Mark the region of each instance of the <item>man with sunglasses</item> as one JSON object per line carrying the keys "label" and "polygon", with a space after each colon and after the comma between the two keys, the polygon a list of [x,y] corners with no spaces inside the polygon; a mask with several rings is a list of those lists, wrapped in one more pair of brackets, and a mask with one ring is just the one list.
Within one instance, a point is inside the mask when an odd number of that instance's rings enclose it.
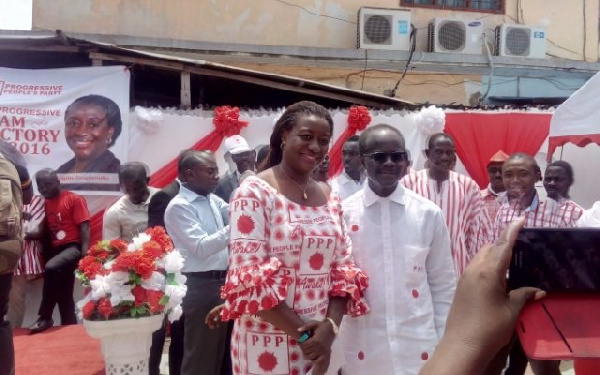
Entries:
{"label": "man with sunglasses", "polygon": [[347,139],[342,150],[342,155],[344,167],[344,171],[334,179],[331,182],[332,191],[340,196],[342,200],[347,198],[357,192],[363,187],[365,179],[364,169],[360,160],[359,145],[359,135],[354,135]]}
{"label": "man with sunglasses", "polygon": [[470,261],[478,251],[492,237],[492,224],[484,205],[477,182],[468,177],[451,171],[456,162],[456,152],[453,139],[448,135],[443,133],[439,133],[431,136],[428,142],[428,147],[425,151],[429,167],[420,171],[413,172],[402,178],[401,183],[418,194],[432,201],[442,209],[450,233],[453,259],[457,278],[461,276]]}
{"label": "man with sunglasses", "polygon": [[364,296],[372,310],[369,314],[355,318],[346,315],[340,327],[339,337],[346,357],[346,364],[342,369],[343,375],[364,374],[368,373],[401,375],[416,374],[432,354],[445,329],[446,319],[455,290],[456,278],[452,262],[449,236],[441,209],[432,202],[407,189],[399,183],[399,177],[404,174],[409,164],[404,138],[399,131],[391,126],[382,124],[369,127],[361,134],[359,142],[360,158],[367,174],[367,181],[362,189],[343,202],[344,215],[352,245],[352,251],[356,264],[369,274],[369,286]]}
{"label": "man with sunglasses", "polygon": [[509,155],[500,150],[494,154],[488,163],[486,168],[488,173],[489,183],[487,187],[480,191],[486,210],[493,225],[497,213],[501,207],[501,203],[500,201],[505,192],[505,189],[502,177],[502,164],[508,159]]}

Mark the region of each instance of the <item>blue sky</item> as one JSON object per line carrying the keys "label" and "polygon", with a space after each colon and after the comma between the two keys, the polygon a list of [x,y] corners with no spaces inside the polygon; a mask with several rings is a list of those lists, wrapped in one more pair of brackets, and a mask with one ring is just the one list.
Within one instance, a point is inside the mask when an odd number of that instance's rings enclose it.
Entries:
{"label": "blue sky", "polygon": [[31,30],[32,26],[32,0],[0,0],[0,29],[7,30]]}

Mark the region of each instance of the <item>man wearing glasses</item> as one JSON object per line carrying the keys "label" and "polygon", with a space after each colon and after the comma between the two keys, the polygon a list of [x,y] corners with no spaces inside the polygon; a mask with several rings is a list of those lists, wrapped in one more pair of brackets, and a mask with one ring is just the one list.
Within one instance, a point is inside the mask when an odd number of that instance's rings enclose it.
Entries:
{"label": "man wearing glasses", "polygon": [[432,202],[407,189],[399,183],[399,177],[404,174],[409,164],[404,139],[399,131],[388,125],[375,125],[364,130],[359,139],[360,158],[367,174],[367,182],[361,190],[343,202],[344,215],[352,242],[352,251],[356,264],[369,274],[369,286],[364,295],[371,309],[369,314],[357,318],[345,317],[340,327],[340,342],[344,348],[346,363],[342,370],[344,375],[373,373],[401,375],[416,374],[432,354],[443,334],[456,283],[456,278],[452,262],[449,236],[441,209]]}
{"label": "man wearing glasses", "polygon": [[432,201],[442,209],[450,233],[453,259],[457,278],[461,276],[470,261],[484,244],[489,241],[492,235],[492,224],[484,205],[477,182],[468,177],[451,171],[456,162],[456,153],[453,140],[448,134],[439,133],[431,136],[428,142],[428,147],[425,151],[429,168],[411,173],[401,179],[401,183],[418,194]]}
{"label": "man wearing glasses", "polygon": [[342,150],[342,155],[344,167],[344,171],[334,179],[331,182],[332,191],[340,196],[342,200],[347,198],[357,192],[363,187],[365,178],[364,169],[360,160],[359,147],[359,135],[354,135],[347,139]]}

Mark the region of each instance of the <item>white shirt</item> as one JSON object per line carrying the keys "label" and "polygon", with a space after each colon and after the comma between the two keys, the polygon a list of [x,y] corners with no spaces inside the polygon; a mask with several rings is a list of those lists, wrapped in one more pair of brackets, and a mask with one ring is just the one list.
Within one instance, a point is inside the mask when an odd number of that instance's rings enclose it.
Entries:
{"label": "white shirt", "polygon": [[342,173],[332,180],[331,181],[331,185],[332,191],[338,195],[343,200],[360,191],[364,184],[365,180],[361,174],[361,180],[357,182],[357,181],[351,178],[346,172],[342,172]]}
{"label": "white shirt", "polygon": [[343,374],[377,374],[416,375],[433,352],[444,332],[447,316],[456,286],[456,279],[451,252],[450,239],[442,211],[435,204],[398,184],[397,189],[388,197],[377,196],[366,183],[363,189],[343,202],[344,215],[352,243],[352,252],[357,266],[366,271],[370,280],[364,297],[371,308],[370,314],[355,318],[345,317],[340,328],[340,339],[345,352],[346,365],[343,369]]}
{"label": "white shirt", "polygon": [[129,243],[138,233],[142,233],[148,228],[148,208],[151,197],[160,190],[153,187],[148,187],[150,193],[147,199],[143,202],[139,204],[134,204],[130,199],[128,195],[124,195],[105,212],[103,220],[103,240],[121,239]]}
{"label": "white shirt", "polygon": [[596,201],[590,210],[585,210],[583,214],[576,223],[577,227],[600,227],[600,201]]}
{"label": "white shirt", "polygon": [[228,217],[228,204],[221,198],[213,194],[202,196],[196,194],[182,185],[179,194],[172,199],[165,211],[165,223],[166,229],[173,241],[174,245],[181,253],[186,260],[181,272],[200,272],[214,270],[226,270],[228,263],[229,226],[227,225]]}

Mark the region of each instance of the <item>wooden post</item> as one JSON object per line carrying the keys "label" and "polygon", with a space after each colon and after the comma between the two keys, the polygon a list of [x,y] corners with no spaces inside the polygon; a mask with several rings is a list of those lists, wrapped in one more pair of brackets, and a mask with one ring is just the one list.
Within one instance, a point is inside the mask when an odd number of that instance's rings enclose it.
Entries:
{"label": "wooden post", "polygon": [[181,72],[181,84],[180,107],[183,109],[191,109],[191,87],[190,72]]}

